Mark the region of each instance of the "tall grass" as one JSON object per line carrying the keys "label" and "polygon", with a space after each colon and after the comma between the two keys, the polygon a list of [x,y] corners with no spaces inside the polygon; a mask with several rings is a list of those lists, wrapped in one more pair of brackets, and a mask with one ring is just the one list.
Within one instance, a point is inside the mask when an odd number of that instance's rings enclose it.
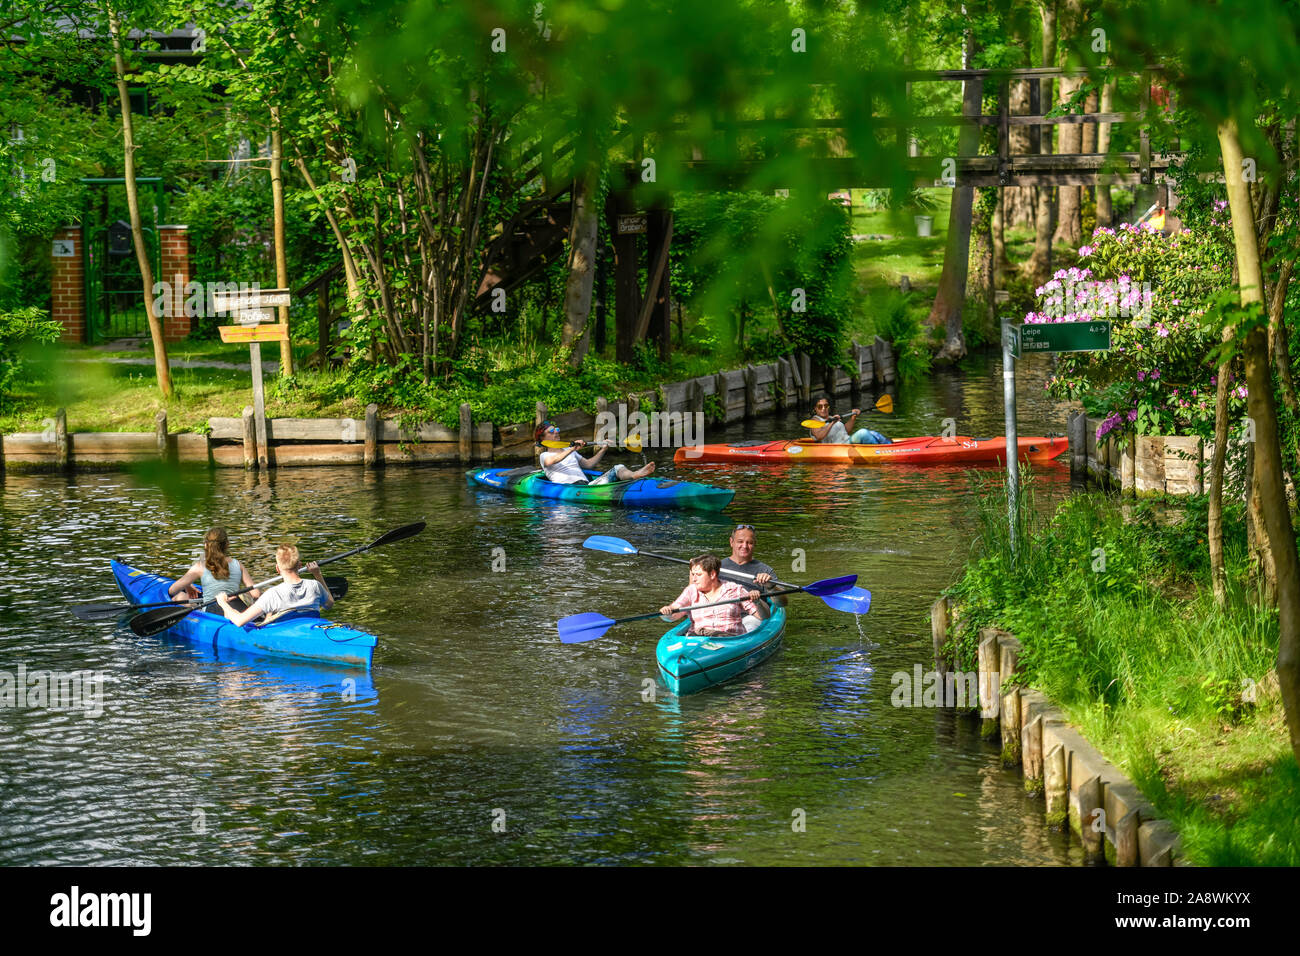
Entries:
{"label": "tall grass", "polygon": [[1300,864],[1300,825],[1296,818],[1298,772],[1289,748],[1279,702],[1264,690],[1279,645],[1276,613],[1248,590],[1243,509],[1229,506],[1225,519],[1226,563],[1230,585],[1227,606],[1218,608],[1209,589],[1204,498],[1181,508],[1149,503],[1118,503],[1100,494],[1072,496],[1047,521],[1033,505],[1033,481],[1027,481],[1014,566],[1010,554],[1005,491],[998,479],[975,476],[978,530],[971,562],[951,592],[963,609],[953,644],[963,667],[973,667],[979,628],[993,624],[1009,628],[1023,643],[1021,665],[1025,680],[1061,704],[1092,741],[1129,772],[1146,795],[1180,829],[1187,852],[1200,862]]}

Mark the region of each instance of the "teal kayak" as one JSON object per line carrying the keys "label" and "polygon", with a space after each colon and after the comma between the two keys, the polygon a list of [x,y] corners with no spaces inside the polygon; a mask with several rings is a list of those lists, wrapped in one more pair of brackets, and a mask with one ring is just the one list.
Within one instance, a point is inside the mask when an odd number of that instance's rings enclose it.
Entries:
{"label": "teal kayak", "polygon": [[[597,485],[559,484],[549,481],[542,471],[531,465],[515,469],[485,468],[467,472],[467,478],[473,485],[520,496],[550,499],[582,504],[648,509],[672,509],[723,510],[736,494],[731,490],[694,482],[655,477]],[[598,477],[601,473],[597,471],[586,471],[590,477]]]}
{"label": "teal kayak", "polygon": [[721,683],[759,665],[779,649],[786,625],[786,608],[776,605],[768,618],[755,631],[733,637],[686,636],[691,623],[689,616],[666,633],[659,641],[656,652],[660,672],[669,689],[678,696],[693,693]]}
{"label": "teal kayak", "polygon": [[[322,662],[367,668],[371,666],[376,639],[373,635],[322,618],[317,610],[291,612],[266,625],[259,626],[255,621],[238,628],[220,614],[196,611],[184,617],[165,632],[210,648],[224,648],[284,658]],[[122,594],[134,604],[168,601],[167,589],[175,579],[145,572],[112,560],[112,572]]]}

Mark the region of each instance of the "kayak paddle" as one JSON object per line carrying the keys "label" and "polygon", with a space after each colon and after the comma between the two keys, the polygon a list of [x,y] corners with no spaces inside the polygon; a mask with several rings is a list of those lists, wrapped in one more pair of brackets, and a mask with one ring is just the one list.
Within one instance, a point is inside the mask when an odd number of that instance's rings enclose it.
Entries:
{"label": "kayak paddle", "polygon": [[[134,605],[108,601],[85,604],[76,606],[71,609],[72,614],[82,620],[89,621],[100,621],[118,618],[129,613],[141,612],[145,610],[160,607],[170,607],[177,608],[192,604],[196,606],[202,598],[183,601],[158,602]],[[325,581],[335,600],[341,599],[348,591],[349,583],[347,578],[340,576],[325,576]]]}
{"label": "kayak paddle", "polygon": [[[132,631],[142,637],[152,636],[169,628],[194,611],[215,604],[215,600],[198,604],[159,608],[142,613],[129,621]],[[398,542],[417,535],[425,529],[427,523],[420,521],[393,530],[381,536],[373,542],[333,556],[315,561],[318,566],[334,562],[381,546]],[[280,575],[252,586],[259,589],[267,587],[282,580],[284,576]],[[244,594],[254,588],[245,588],[230,595]]]}
{"label": "kayak paddle", "polygon": [[[631,435],[622,443],[622,447],[634,452],[642,452],[642,443],[639,435]],[[553,449],[565,449],[573,447],[575,443],[557,440],[545,440],[540,443],[545,447]],[[609,443],[603,443],[588,442],[585,447],[609,447]]]}
{"label": "kayak paddle", "polygon": [[[821,580],[805,586],[799,586],[773,579],[772,583],[788,590],[780,593],[791,593],[802,591],[821,598],[826,604],[834,609],[857,614],[866,613],[870,605],[870,591],[853,586],[858,576],[853,575]],[[584,547],[616,554],[640,555],[689,565],[688,560],[641,550],[624,540],[616,537],[600,535],[592,535],[584,541]],[[752,580],[755,576],[742,572],[723,569],[718,574]]]}
{"label": "kayak paddle", "polygon": [[[660,617],[660,612],[656,612],[617,619],[612,619],[595,612],[586,612],[567,616],[556,623],[562,643],[577,643],[600,639],[613,625]],[[690,611],[726,605],[751,600],[747,596],[712,603],[676,609],[676,611]],[[788,591],[775,591],[767,595],[792,593]]]}

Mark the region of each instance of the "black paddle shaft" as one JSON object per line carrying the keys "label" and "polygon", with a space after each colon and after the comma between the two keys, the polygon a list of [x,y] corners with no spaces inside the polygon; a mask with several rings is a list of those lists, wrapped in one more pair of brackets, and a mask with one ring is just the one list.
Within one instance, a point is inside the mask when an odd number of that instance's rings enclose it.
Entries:
{"label": "black paddle shaft", "polygon": [[[783,592],[766,592],[763,596],[768,597],[778,593],[792,593],[804,590],[802,586],[780,581],[774,578],[769,582],[777,587],[790,589]],[[691,564],[689,560],[637,549],[636,554],[656,558],[683,564]],[[755,576],[744,572],[734,571],[723,568],[719,570],[719,576],[729,576],[745,578],[752,581]]]}
{"label": "black paddle shaft", "polygon": [[[115,601],[108,601],[79,605],[73,608],[71,613],[83,621],[99,621],[117,618],[129,613],[136,613],[160,607],[178,608],[198,599],[189,599],[185,601],[169,601],[138,604],[125,604]],[[326,585],[337,600],[347,593],[349,585],[348,578],[341,576],[325,576]]]}

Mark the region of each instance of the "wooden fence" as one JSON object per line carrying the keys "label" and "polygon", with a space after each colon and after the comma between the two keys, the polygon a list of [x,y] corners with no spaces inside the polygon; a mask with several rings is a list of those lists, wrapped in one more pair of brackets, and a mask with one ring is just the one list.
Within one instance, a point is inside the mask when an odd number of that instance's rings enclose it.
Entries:
{"label": "wooden fence", "polygon": [[[324,465],[358,465],[376,467],[388,464],[456,463],[533,458],[535,425],[548,415],[540,402],[534,421],[496,427],[490,422],[473,422],[468,404],[461,405],[459,427],[454,429],[430,422],[407,427],[398,421],[379,418],[377,405],[368,405],[365,419],[267,419],[265,447],[259,447],[252,408],[245,408],[241,418],[211,417],[208,434],[169,433],[166,412],[158,412],[153,433],[68,432],[66,415],[61,409],[43,432],[6,434],[0,442],[0,467],[10,470],[54,471],[116,467],[148,461],[227,467],[261,468]],[[892,345],[879,338],[870,346],[852,345],[847,369],[815,367],[807,355],[789,355],[771,363],[722,372],[635,393],[614,401],[598,398],[597,411],[701,413],[712,424],[723,424],[796,408],[811,412],[811,396],[820,392],[857,397],[861,390],[893,388],[897,374]],[[593,437],[596,420],[595,414],[575,409],[552,417],[565,438]]]}

